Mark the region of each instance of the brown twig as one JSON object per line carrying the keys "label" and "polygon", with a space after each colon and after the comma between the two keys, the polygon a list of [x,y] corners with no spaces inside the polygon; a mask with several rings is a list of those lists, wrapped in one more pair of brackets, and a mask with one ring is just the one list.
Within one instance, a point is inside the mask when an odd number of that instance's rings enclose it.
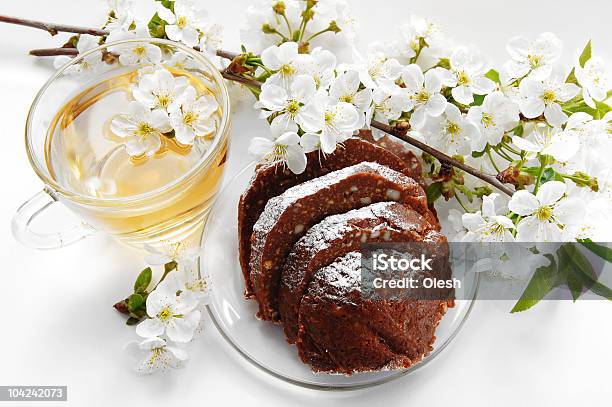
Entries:
{"label": "brown twig", "polygon": [[78,50],[75,48],[61,47],[63,48],[54,48],[34,49],[28,52],[30,55],[40,57],[54,56],[63,55],[70,56],[74,56],[78,55]]}
{"label": "brown twig", "polygon": [[20,18],[3,15],[0,15],[0,22],[31,27],[46,31],[53,36],[61,32],[66,32],[80,34],[87,34],[97,36],[103,36],[108,34],[107,30],[85,27],[81,27],[77,26],[56,24]]}
{"label": "brown twig", "polygon": [[221,73],[224,78],[228,80],[240,83],[250,87],[261,88],[262,84],[262,83],[253,79],[247,78],[233,74],[232,73],[227,71],[228,70],[222,70]]}
{"label": "brown twig", "polygon": [[512,196],[514,191],[506,185],[499,181],[495,176],[484,173],[451,157],[436,149],[408,135],[406,130],[400,129],[396,127],[373,120],[372,119],[371,126],[373,127],[402,140],[411,145],[429,154],[437,159],[442,163],[445,163],[459,169],[484,181],[495,187],[507,195]]}
{"label": "brown twig", "polygon": [[240,55],[240,54],[223,50],[217,50],[216,53],[217,56],[221,57],[226,59],[233,60]]}

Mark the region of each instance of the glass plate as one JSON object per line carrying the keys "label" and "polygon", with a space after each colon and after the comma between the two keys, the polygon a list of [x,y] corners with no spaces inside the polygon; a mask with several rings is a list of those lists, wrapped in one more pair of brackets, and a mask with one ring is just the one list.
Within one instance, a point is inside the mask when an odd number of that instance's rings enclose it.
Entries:
{"label": "glass plate", "polygon": [[448,310],[437,329],[434,350],[419,363],[407,369],[401,370],[370,373],[360,373],[349,376],[320,373],[313,373],[298,357],[296,347],[287,343],[282,328],[271,323],[258,320],[255,316],[257,310],[256,301],[243,298],[244,284],[238,256],[237,208],[240,196],[247,187],[254,170],[254,164],[250,164],[233,178],[221,193],[210,214],[203,236],[203,255],[200,261],[201,269],[210,276],[212,292],[208,309],[214,323],[222,335],[236,351],[252,364],[275,377],[299,386],[322,390],[346,390],[364,388],[382,384],[406,375],[422,367],[439,355],[457,334],[470,313],[479,286],[478,273],[470,273],[475,276],[473,281],[463,281],[464,294],[458,293],[456,298],[468,298],[472,300],[457,300],[454,308]]}

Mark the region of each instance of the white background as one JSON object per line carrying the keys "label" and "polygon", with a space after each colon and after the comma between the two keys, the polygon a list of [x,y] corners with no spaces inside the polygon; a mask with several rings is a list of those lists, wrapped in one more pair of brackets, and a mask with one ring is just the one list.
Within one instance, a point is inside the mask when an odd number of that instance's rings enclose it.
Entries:
{"label": "white background", "polygon": [[[27,110],[36,92],[51,73],[49,65],[26,55],[28,49],[61,45],[63,37],[50,38],[46,32],[0,24],[0,172],[2,179],[0,206],[0,385],[69,385],[69,406],[105,406],[236,405],[240,403],[257,406],[294,405],[475,405],[609,405],[612,332],[610,303],[599,301],[578,303],[543,303],[525,314],[509,315],[510,303],[480,301],[457,340],[429,366],[405,378],[373,390],[336,394],[302,390],[271,379],[238,358],[210,325],[196,344],[190,363],[183,369],[164,376],[138,377],[126,367],[121,349],[135,334],[111,308],[114,301],[127,294],[138,270],[143,266],[141,255],[99,234],[59,251],[32,251],[17,244],[10,235],[10,219],[17,206],[43,187],[30,168],[23,148],[23,131]],[[392,29],[413,13],[436,18],[458,42],[477,45],[498,65],[505,60],[504,42],[513,35],[533,36],[543,31],[555,31],[565,43],[564,60],[569,63],[591,37],[597,53],[612,61],[609,21],[612,5],[610,1],[530,1],[380,0],[375,2],[349,1],[360,24],[360,42],[390,38]],[[3,0],[0,13],[64,23],[97,26],[103,21],[103,6],[98,0]],[[246,163],[247,138],[265,130],[265,125],[258,121],[248,102],[240,106],[234,119],[233,143],[226,180]],[[199,0],[225,29],[226,49],[239,49],[238,28],[249,0]]]}

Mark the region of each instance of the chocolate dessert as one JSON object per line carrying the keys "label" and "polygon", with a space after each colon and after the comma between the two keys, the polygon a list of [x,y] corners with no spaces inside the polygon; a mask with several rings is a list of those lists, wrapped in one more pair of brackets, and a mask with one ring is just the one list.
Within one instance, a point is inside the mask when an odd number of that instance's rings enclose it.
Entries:
{"label": "chocolate dessert", "polygon": [[[406,368],[418,362],[431,351],[435,338],[435,331],[448,306],[453,306],[453,299],[428,300],[402,299],[387,301],[365,298],[361,291],[361,253],[352,252],[316,272],[301,303],[299,314],[298,351],[303,362],[309,364],[314,371],[349,374],[361,372]],[[445,240],[439,233],[436,239]]]}
{"label": "chocolate dessert", "polygon": [[[300,358],[316,372],[348,374],[359,372],[406,368],[419,361],[432,350],[436,328],[447,308],[454,306],[452,289],[444,296],[389,297],[384,289],[382,298],[361,283],[361,250],[364,243],[390,242],[395,244],[432,243],[438,254],[433,270],[436,277],[446,278],[449,274],[446,239],[439,231],[440,227],[433,209],[428,207],[422,183],[420,162],[411,152],[389,139],[366,141],[353,137],[332,155],[320,157],[315,153],[309,154],[306,172],[298,175],[282,170],[277,166],[259,166],[239,204],[239,231],[240,259],[247,287],[247,295],[258,299],[260,319],[281,322],[289,342],[296,344]],[[400,245],[399,250],[405,253],[413,250]],[[418,246],[415,255],[423,248]]]}
{"label": "chocolate dessert", "polygon": [[331,216],[311,228],[294,246],[283,267],[278,297],[279,311],[288,342],[293,343],[297,340],[299,306],[307,286],[315,272],[350,252],[359,250],[363,243],[380,242],[414,242],[424,240],[430,233],[439,230],[439,225],[430,223],[422,216],[407,206],[393,202],[382,202],[342,214]]}
{"label": "chocolate dessert", "polygon": [[342,213],[377,202],[390,201],[405,203],[431,223],[436,223],[434,215],[429,211],[424,191],[413,179],[379,164],[366,162],[333,172],[313,180],[305,182],[289,189],[279,196],[269,200],[262,214],[254,226],[251,241],[250,277],[254,293],[259,305],[259,318],[266,320],[278,320],[278,300],[277,296],[282,266],[294,243],[298,240],[315,224],[330,215]]}
{"label": "chocolate dessert", "polygon": [[[248,188],[241,197],[239,205],[239,242],[240,262],[245,278],[247,298],[252,296],[252,289],[249,277],[250,241],[254,225],[263,211],[266,204],[270,198],[280,195],[288,189],[303,182],[322,176],[334,171],[367,161],[381,164],[406,175],[419,181],[421,176],[421,168],[417,158],[410,152],[404,154],[405,150],[401,149],[402,153],[401,158],[388,150],[360,138],[350,138],[332,154],[322,157],[318,151],[307,154],[308,165],[302,174],[294,174],[288,169],[273,164],[263,164],[258,166]],[[397,146],[388,145],[389,149]]]}

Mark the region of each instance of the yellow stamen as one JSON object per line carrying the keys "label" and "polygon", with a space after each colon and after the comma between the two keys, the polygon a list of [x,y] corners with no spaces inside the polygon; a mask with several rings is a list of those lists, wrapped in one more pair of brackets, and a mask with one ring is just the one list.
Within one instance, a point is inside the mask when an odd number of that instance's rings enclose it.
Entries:
{"label": "yellow stamen", "polygon": [[468,76],[465,72],[462,71],[458,73],[458,84],[462,86],[467,86],[470,82],[470,80]]}
{"label": "yellow stamen", "polygon": [[168,306],[164,306],[161,311],[157,314],[157,318],[162,322],[166,322],[170,320],[173,316],[173,314],[169,307]]}
{"label": "yellow stamen", "polygon": [[556,99],[556,95],[554,91],[552,90],[545,90],[542,97],[542,98],[546,105],[547,104],[554,102]]}
{"label": "yellow stamen", "polygon": [[542,206],[536,210],[535,215],[540,221],[548,221],[552,219],[554,214],[552,208],[549,206]]}
{"label": "yellow stamen", "polygon": [[188,21],[187,22],[187,17],[183,16],[181,16],[177,18],[176,23],[177,26],[182,29],[183,28],[187,25]]}

